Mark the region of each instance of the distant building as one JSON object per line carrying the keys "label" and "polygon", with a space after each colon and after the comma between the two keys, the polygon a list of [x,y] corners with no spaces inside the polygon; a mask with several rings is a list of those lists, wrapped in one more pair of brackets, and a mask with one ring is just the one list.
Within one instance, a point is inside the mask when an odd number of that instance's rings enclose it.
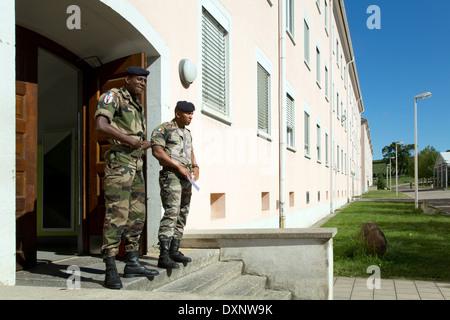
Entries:
{"label": "distant building", "polygon": [[[92,253],[99,251],[104,211],[103,188],[103,156],[108,143],[95,132],[93,117],[99,95],[111,87],[120,86],[127,65],[141,65],[150,71],[147,90],[142,100],[147,110],[148,135],[158,124],[172,119],[174,106],[178,100],[189,100],[198,107],[190,129],[200,169],[200,192],[194,191],[187,229],[308,227],[361,194],[371,182],[372,149],[368,124],[361,119],[364,108],[343,0],[274,1],[262,0],[96,0],[12,0],[3,2],[0,13],[1,124],[3,136],[1,141],[0,230],[2,245],[0,249],[0,284],[14,284],[14,270],[35,264],[37,249],[43,245],[67,244],[79,252]],[[159,164],[147,152],[147,226],[143,249],[156,244],[158,224],[162,213],[158,182]],[[182,83],[179,71],[180,62],[187,58],[196,66],[197,76],[192,84]]]}
{"label": "distant building", "polygon": [[450,152],[442,152],[438,155],[434,168],[434,183],[435,187],[446,188],[450,186],[449,178],[450,176]]}

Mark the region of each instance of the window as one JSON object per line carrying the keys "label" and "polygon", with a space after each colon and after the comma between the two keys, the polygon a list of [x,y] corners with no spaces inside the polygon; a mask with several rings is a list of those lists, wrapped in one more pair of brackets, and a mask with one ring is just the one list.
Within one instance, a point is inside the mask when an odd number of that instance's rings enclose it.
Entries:
{"label": "window", "polygon": [[309,24],[305,16],[304,23],[304,61],[308,68],[310,68],[310,31]]}
{"label": "window", "polygon": [[231,123],[230,116],[230,112],[229,73],[228,48],[229,36],[228,32],[224,26],[218,22],[208,10],[202,7],[202,88],[202,111],[207,114],[213,117],[226,122]]}
{"label": "window", "polygon": [[317,140],[317,162],[321,162],[321,129],[320,124],[318,123],[316,128]]}
{"label": "window", "polygon": [[291,39],[294,39],[295,23],[295,13],[294,9],[295,5],[295,0],[285,0],[286,2],[286,28]]}
{"label": "window", "polygon": [[336,169],[339,173],[340,169],[340,161],[339,163],[340,157],[340,151],[339,153],[340,148],[338,144],[337,147],[337,152],[336,156],[337,155],[336,159],[337,163],[336,165]]}
{"label": "window", "polygon": [[336,97],[336,107],[338,120],[340,117],[340,111],[339,107],[340,109],[339,100],[339,92],[337,92]]}
{"label": "window", "polygon": [[327,131],[325,134],[325,163],[328,167],[329,163],[329,137]]}
{"label": "window", "polygon": [[304,116],[304,153],[306,157],[310,157],[310,115],[308,111],[306,110],[305,109]]}
{"label": "window", "polygon": [[321,88],[321,57],[320,50],[319,46],[316,46],[316,82]]}
{"label": "window", "polygon": [[329,89],[329,76],[328,67],[329,66],[325,65],[325,80],[324,78],[325,84],[325,97],[328,101]]}
{"label": "window", "polygon": [[295,193],[293,192],[289,192],[289,205],[290,207],[294,207],[295,203]]}
{"label": "window", "polygon": [[347,175],[348,172],[346,171],[348,171],[347,166],[347,154],[345,151],[344,156],[344,170],[343,170],[346,175]]}
{"label": "window", "polygon": [[225,193],[211,193],[210,196],[210,202],[211,218],[216,219],[222,218],[226,218],[226,207],[225,209],[226,202]]}
{"label": "window", "polygon": [[262,192],[261,195],[261,205],[262,211],[265,211],[270,210],[270,193],[268,192]]}
{"label": "window", "polygon": [[286,110],[287,132],[287,147],[290,148],[295,148],[295,108],[294,99],[288,94],[287,93],[286,102]]}
{"label": "window", "polygon": [[316,5],[318,9],[318,12],[321,13],[320,2],[320,0],[316,0]]}
{"label": "window", "polygon": [[327,20],[329,20],[328,15],[329,15],[328,10],[328,0],[324,0],[324,12],[325,26],[325,30],[328,36],[329,21]]}
{"label": "window", "polygon": [[337,38],[336,43],[336,62],[339,69],[339,41]]}
{"label": "window", "polygon": [[270,74],[260,65],[262,64],[257,63],[257,95],[258,117],[258,131],[264,134],[270,135],[270,125],[269,104],[270,98],[269,94],[270,82]]}

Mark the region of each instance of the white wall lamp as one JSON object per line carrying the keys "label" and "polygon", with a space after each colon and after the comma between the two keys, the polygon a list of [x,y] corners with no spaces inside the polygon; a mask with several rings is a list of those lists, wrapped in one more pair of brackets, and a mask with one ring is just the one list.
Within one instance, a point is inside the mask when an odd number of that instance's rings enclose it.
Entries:
{"label": "white wall lamp", "polygon": [[191,61],[187,59],[184,59],[180,61],[179,66],[179,73],[180,79],[184,87],[187,88],[193,83],[196,78],[197,74],[197,70],[195,64]]}

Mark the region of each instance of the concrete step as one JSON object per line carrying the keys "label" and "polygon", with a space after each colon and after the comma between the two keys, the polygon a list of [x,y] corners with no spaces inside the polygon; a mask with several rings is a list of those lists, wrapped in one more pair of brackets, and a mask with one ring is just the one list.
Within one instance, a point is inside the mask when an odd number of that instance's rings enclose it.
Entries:
{"label": "concrete step", "polygon": [[123,289],[130,290],[138,290],[151,291],[189,275],[193,274],[209,265],[218,261],[220,253],[220,249],[206,249],[196,250],[185,249],[180,250],[185,256],[189,257],[193,260],[185,266],[179,262],[180,268],[170,270],[159,268],[157,266],[157,262],[159,255],[159,251],[152,252],[143,257],[140,257],[140,262],[148,268],[157,270],[160,274],[152,279],[142,278],[143,277],[129,278],[123,278],[122,276],[125,263],[121,262],[117,264],[119,273],[123,284]]}
{"label": "concrete step", "polygon": [[243,299],[280,300],[291,300],[291,293],[288,291],[279,291],[266,289],[267,280],[266,277],[253,275],[242,274],[243,270],[243,263],[240,261],[230,261],[228,262],[218,261],[191,274],[170,283],[154,290],[153,292],[188,294],[196,294],[205,297],[230,297],[230,299]]}
{"label": "concrete step", "polygon": [[256,298],[260,300],[291,300],[291,292],[287,291],[282,291],[267,289],[266,287],[268,278],[261,276],[243,274],[231,280],[221,287],[210,293],[212,296],[235,297],[240,297],[243,299]]}
{"label": "concrete step", "polygon": [[262,300],[290,300],[292,299],[292,295],[290,291],[282,290],[276,290],[266,289],[257,297],[260,298]]}
{"label": "concrete step", "polygon": [[231,280],[227,283],[210,293],[213,295],[233,295],[252,296],[256,296],[261,294],[265,289],[266,284],[267,280],[265,277],[250,275],[241,274],[237,277]]}
{"label": "concrete step", "polygon": [[185,293],[206,294],[212,292],[226,283],[230,280],[242,274],[243,263],[240,261],[236,261],[224,262],[218,261],[184,277],[154,290],[158,292],[174,292]]}
{"label": "concrete step", "polygon": [[[128,291],[130,296],[135,296],[135,292],[141,292],[149,297],[177,299],[184,297],[188,299],[262,299],[273,300],[290,299],[290,292],[276,291],[266,289],[266,277],[243,274],[243,261],[220,261],[220,249],[181,249],[185,256],[192,258],[192,262],[185,266],[181,264],[179,269],[169,270],[158,268],[157,263],[160,250],[155,250],[140,258],[140,262],[148,268],[158,270],[160,275],[149,279],[144,277],[124,278],[123,271],[126,263],[122,260],[116,260],[118,270],[123,286],[121,292]],[[25,286],[67,288],[67,280],[72,274],[67,271],[69,266],[77,266],[80,271],[80,287],[84,289],[115,291],[104,287],[104,277],[105,264],[99,256],[75,256],[40,265],[33,269],[18,271],[16,275],[16,285]]]}

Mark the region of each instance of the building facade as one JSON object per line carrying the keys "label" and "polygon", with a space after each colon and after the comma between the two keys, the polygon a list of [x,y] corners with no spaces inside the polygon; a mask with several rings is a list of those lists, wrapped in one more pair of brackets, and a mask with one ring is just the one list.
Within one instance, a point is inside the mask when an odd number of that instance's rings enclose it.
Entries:
{"label": "building facade", "polygon": [[440,152],[436,160],[433,170],[434,185],[435,187],[444,188],[448,188],[450,185],[449,179],[450,173],[450,152],[446,151],[448,152]]}
{"label": "building facade", "polygon": [[[97,0],[58,1],[50,0],[10,0],[1,4],[0,59],[3,70],[9,70],[0,79],[2,91],[2,122],[6,137],[2,142],[2,176],[7,177],[1,186],[1,232],[5,245],[0,248],[0,284],[13,284],[15,269],[33,265],[40,243],[65,242],[75,246],[79,252],[99,252],[103,212],[102,190],[103,154],[107,147],[106,141],[94,131],[93,116],[98,98],[103,91],[119,85],[127,65],[141,65],[150,71],[147,89],[141,100],[146,106],[148,134],[161,123],[172,119],[177,100],[191,100],[197,107],[191,129],[195,152],[200,168],[199,193],[194,189],[187,229],[308,227],[362,193],[366,185],[365,176],[373,176],[365,163],[371,162],[369,127],[360,125],[364,108],[343,0],[251,0],[247,1],[225,0]],[[147,156],[147,226],[143,248],[156,245],[158,224],[162,211],[159,195],[158,174],[160,167],[149,152]],[[183,83],[179,63],[187,59],[196,67],[194,83]]]}

